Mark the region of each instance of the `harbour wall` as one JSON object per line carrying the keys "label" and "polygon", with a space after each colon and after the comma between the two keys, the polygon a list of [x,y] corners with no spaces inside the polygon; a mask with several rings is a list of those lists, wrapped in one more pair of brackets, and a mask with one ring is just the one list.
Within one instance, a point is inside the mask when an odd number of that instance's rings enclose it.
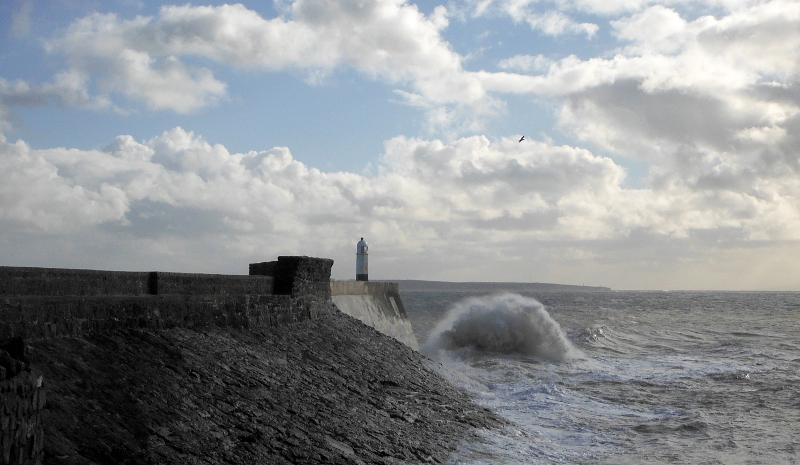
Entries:
{"label": "harbour wall", "polygon": [[419,351],[419,345],[405,311],[399,292],[399,284],[389,282],[344,281],[331,281],[331,297],[333,302],[339,310],[388,335],[414,349]]}
{"label": "harbour wall", "polygon": [[212,327],[252,328],[278,326],[313,318],[331,309],[329,283],[332,260],[307,257],[278,257],[271,274],[233,275],[151,272],[130,272],[44,268],[0,267],[0,338],[22,337],[27,340],[52,337],[77,337],[89,333],[101,333],[123,328],[157,329],[178,327],[196,329]]}
{"label": "harbour wall", "polygon": [[[17,267],[0,267],[0,341],[32,341],[110,333],[124,329],[152,330],[178,328],[201,330],[214,327],[249,329],[276,327],[313,319],[339,310],[415,349],[419,347],[406,317],[397,283],[330,281],[330,271],[334,260],[299,256],[282,256],[276,261],[250,264],[249,275],[227,275],[157,272],[135,272]],[[40,464],[43,456],[43,423],[41,414],[45,403],[47,381],[31,372],[25,354],[12,355],[7,353],[10,363],[27,368],[19,370],[0,370],[0,420],[3,426],[0,436],[0,464],[18,463]]]}

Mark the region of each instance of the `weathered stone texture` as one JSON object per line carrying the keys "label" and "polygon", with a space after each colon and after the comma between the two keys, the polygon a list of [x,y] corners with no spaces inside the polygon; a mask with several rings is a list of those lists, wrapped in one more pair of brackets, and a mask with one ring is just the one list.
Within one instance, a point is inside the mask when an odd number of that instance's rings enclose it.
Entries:
{"label": "weathered stone texture", "polygon": [[249,264],[249,275],[257,275],[274,277],[276,272],[277,265],[278,261],[272,261],[268,262],[264,262],[256,263]]}
{"label": "weathered stone texture", "polygon": [[41,296],[87,296],[110,295],[143,295],[148,293],[149,272],[133,272],[69,269],[21,267],[0,267],[0,296],[36,295]]}
{"label": "weathered stone texture", "polygon": [[[476,427],[492,427],[503,423],[429,370],[426,359],[402,344],[336,311],[331,302],[330,272],[333,260],[304,257],[279,257],[276,262],[250,265],[252,276],[234,277],[169,273],[131,273],[79,270],[27,269],[0,267],[0,337],[25,337],[30,346],[30,372],[9,361],[1,379],[14,370],[16,377],[0,381],[1,464],[255,464],[389,464],[445,461],[450,451]],[[46,405],[42,379],[48,386]]]}
{"label": "weathered stone texture", "polygon": [[[235,276],[200,274],[151,272],[147,273],[41,268],[0,267],[0,338],[24,338],[30,342],[66,337],[82,338],[128,330],[167,330],[171,328],[206,330],[213,328],[251,329],[280,326],[318,317],[333,311],[329,287],[322,291],[322,297],[312,294],[320,289],[319,280],[329,280],[332,261],[325,259],[282,257],[283,263],[296,264],[283,269],[298,276],[280,276],[294,291],[286,295],[273,295],[273,276]],[[41,463],[42,430],[39,415],[45,397],[40,378],[27,371],[24,363],[5,350],[0,350],[0,391],[2,398],[0,409],[0,457],[3,465]],[[158,380],[152,379],[154,389],[159,389]],[[32,388],[31,379],[37,380]]]}
{"label": "weathered stone texture", "polygon": [[124,328],[150,328],[155,329],[177,327],[200,329],[215,326],[219,327],[250,328],[274,326],[292,323],[308,318],[309,312],[294,305],[290,296],[264,295],[162,295],[156,296],[48,297],[22,297],[3,299],[0,303],[0,338],[17,336],[32,339],[55,337],[79,337],[92,332],[106,332]]}
{"label": "weathered stone texture", "polygon": [[36,341],[30,352],[48,383],[45,431],[46,465],[98,464],[405,464],[446,462],[449,453],[477,427],[489,428],[503,424],[496,416],[472,403],[468,397],[429,369],[430,361],[407,347],[339,312],[293,325],[253,330],[211,329],[203,332],[179,328],[164,330],[127,330],[106,334],[93,334],[83,338],[59,338]]}
{"label": "weathered stone texture", "polygon": [[272,278],[268,276],[232,275],[162,272],[124,272],[116,271],[15,267],[0,267],[0,296],[125,296],[178,294],[211,295],[272,294]]}
{"label": "weathered stone texture", "polygon": [[306,297],[317,296],[323,300],[328,300],[330,296],[330,273],[334,260],[316,258],[304,256],[279,256],[275,268],[274,294],[288,294],[294,297]]}
{"label": "weathered stone texture", "polygon": [[43,431],[42,412],[46,399],[42,378],[29,372],[23,372],[10,379],[0,381],[0,422],[2,423],[0,431],[0,463],[4,465],[11,464],[41,464],[43,457]]}
{"label": "weathered stone texture", "polygon": [[150,278],[151,282],[150,293],[158,295],[172,294],[191,295],[218,295],[273,294],[272,278],[267,276],[201,274],[185,273],[152,272]]}
{"label": "weathered stone texture", "polygon": [[[77,337],[93,332],[104,332],[127,328],[161,328],[182,327],[198,329],[212,327],[253,328],[289,324],[331,312],[329,278],[333,260],[307,257],[278,257],[277,277],[256,275],[224,275],[156,272],[142,273],[38,268],[0,267],[0,325],[0,337],[23,337],[27,339],[70,336]],[[283,292],[273,292],[274,281],[280,281]]]}
{"label": "weathered stone texture", "polygon": [[275,295],[291,295],[293,312],[299,313],[304,318],[314,319],[336,310],[331,303],[330,273],[334,260],[302,256],[279,256],[278,261],[250,264],[250,274],[270,273],[274,276],[273,289]]}

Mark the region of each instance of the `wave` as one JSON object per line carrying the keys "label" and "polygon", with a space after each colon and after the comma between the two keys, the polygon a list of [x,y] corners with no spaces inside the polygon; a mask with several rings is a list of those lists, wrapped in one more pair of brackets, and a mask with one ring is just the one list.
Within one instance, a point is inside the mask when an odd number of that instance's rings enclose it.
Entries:
{"label": "wave", "polygon": [[511,293],[503,293],[479,297],[473,297],[456,303],[432,331],[423,349],[428,352],[464,350],[477,352],[526,355],[556,361],[563,361],[582,356],[581,352],[572,345],[557,322],[550,316],[541,303],[534,299]]}

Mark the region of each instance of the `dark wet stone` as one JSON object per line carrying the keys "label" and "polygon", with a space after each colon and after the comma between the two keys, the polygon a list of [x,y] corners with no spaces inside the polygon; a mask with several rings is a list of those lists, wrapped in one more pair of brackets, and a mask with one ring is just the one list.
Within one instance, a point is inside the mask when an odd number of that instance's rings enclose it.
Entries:
{"label": "dark wet stone", "polygon": [[25,368],[25,364],[20,360],[14,358],[7,352],[3,350],[0,350],[0,366],[4,371],[2,379],[9,379],[14,377],[23,372]]}
{"label": "dark wet stone", "polygon": [[501,426],[502,421],[430,370],[430,360],[350,317],[338,313],[284,327],[259,330],[129,330],[77,339],[53,339],[37,341],[30,350],[33,369],[44,374],[48,389],[45,413],[45,464],[208,464],[299,463],[356,464],[442,463],[462,440],[472,440],[475,429]]}

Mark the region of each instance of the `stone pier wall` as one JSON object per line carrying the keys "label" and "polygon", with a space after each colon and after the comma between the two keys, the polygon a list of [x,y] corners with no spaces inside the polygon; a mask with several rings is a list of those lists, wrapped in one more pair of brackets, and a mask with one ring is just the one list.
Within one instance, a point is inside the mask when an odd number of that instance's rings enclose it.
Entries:
{"label": "stone pier wall", "polygon": [[277,326],[317,317],[324,312],[331,311],[329,282],[332,259],[287,256],[277,258],[271,274],[229,275],[155,272],[129,272],[43,268],[0,267],[0,338],[21,337],[28,339],[81,336],[88,333],[110,331],[122,328],[165,328],[180,327],[193,328],[218,327],[251,328]]}
{"label": "stone pier wall", "polygon": [[[334,261],[322,258],[282,256],[277,261],[251,265],[251,275],[227,275],[151,272],[131,272],[15,267],[0,267],[0,340],[12,338],[28,341],[62,337],[78,337],[94,333],[107,333],[126,328],[157,329],[177,327],[195,329],[214,327],[251,328],[275,327],[310,319],[335,311],[330,299],[330,271]],[[22,370],[0,370],[0,464],[38,464],[42,462],[43,428],[40,414],[45,402],[46,380],[30,372],[22,354],[13,359],[3,350],[0,357],[7,357],[14,366],[25,366]]]}

